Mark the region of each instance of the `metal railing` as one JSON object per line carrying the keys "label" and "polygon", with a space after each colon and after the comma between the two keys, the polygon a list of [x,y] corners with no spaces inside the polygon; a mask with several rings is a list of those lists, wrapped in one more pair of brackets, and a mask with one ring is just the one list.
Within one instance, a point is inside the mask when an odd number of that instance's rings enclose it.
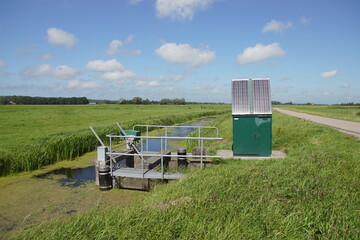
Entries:
{"label": "metal railing", "polygon": [[[172,126],[150,125],[136,125],[133,127],[134,131],[136,127],[146,127],[146,136],[139,136],[127,135],[123,129],[121,128],[120,124],[116,123],[120,129],[121,135],[109,134],[105,136],[109,138],[109,151],[107,154],[110,158],[110,162],[111,176],[113,176],[113,169],[116,162],[115,158],[119,156],[139,156],[141,160],[142,178],[144,178],[147,171],[144,171],[144,167],[145,157],[160,157],[161,165],[161,171],[162,179],[164,179],[164,157],[179,157],[200,158],[200,166],[203,170],[203,162],[204,158],[220,158],[220,156],[214,156],[204,155],[204,141],[211,140],[209,141],[218,140],[222,140],[218,136],[218,130],[216,127],[200,126]],[[200,148],[201,155],[177,155],[179,154],[171,155],[167,155],[165,151],[166,150],[167,142],[169,140],[197,140]],[[143,151],[143,147],[141,147],[141,151],[138,150],[134,143],[132,146],[135,152],[136,153],[127,153],[113,152],[114,149],[119,148],[119,146],[112,147],[113,137],[118,139],[122,138],[127,140],[130,139],[140,139],[140,145],[143,146],[143,140],[146,140],[146,152]],[[198,129],[198,137],[190,137],[172,136],[168,136],[168,129],[173,129],[176,128],[191,128]],[[148,152],[148,139],[160,139],[160,154]],[[165,136],[149,136],[149,130],[154,128],[165,128]],[[216,129],[216,137],[201,137],[201,129]]]}
{"label": "metal railing", "polygon": [[[218,129],[217,127],[205,126],[174,126],[156,125],[134,125],[133,128],[133,130],[138,127],[145,127],[146,129],[146,137],[150,136],[149,135],[149,129],[160,128],[164,128],[165,134],[164,136],[167,137],[169,132],[168,129],[184,128],[188,128],[197,129],[198,133],[198,138],[200,138],[201,138],[201,130],[204,129],[214,129],[216,132],[215,138],[218,138]],[[148,140],[146,140],[146,151],[148,151]],[[201,144],[200,139],[198,141],[198,147],[201,147]],[[167,139],[165,139],[165,147],[167,144]]]}

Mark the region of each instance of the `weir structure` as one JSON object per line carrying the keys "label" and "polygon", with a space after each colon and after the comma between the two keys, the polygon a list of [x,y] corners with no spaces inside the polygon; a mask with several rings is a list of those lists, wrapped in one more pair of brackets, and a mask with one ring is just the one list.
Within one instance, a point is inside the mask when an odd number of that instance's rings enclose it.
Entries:
{"label": "weir structure", "polygon": [[[207,153],[208,149],[204,146],[204,141],[210,141],[221,140],[218,135],[218,130],[216,127],[202,126],[174,126],[152,125],[134,125],[132,129],[124,130],[119,123],[116,123],[119,129],[119,134],[110,133],[106,135],[110,146],[106,146],[91,126],[90,128],[101,144],[97,149],[96,174],[96,183],[100,186],[100,190],[108,190],[112,188],[123,188],[144,190],[148,190],[154,185],[160,182],[166,182],[170,180],[181,179],[186,175],[179,170],[188,166],[203,168],[210,163],[210,158],[220,158],[220,156],[211,156]],[[187,153],[186,149],[182,148],[178,148],[176,152],[170,152],[168,141],[186,141],[184,140],[197,141],[197,147],[192,148],[192,153]],[[196,136],[175,136],[170,132],[179,128],[190,128],[198,131]],[[149,141],[154,141],[155,139],[160,146],[157,147],[158,151],[149,151]],[[152,136],[150,131],[160,129],[164,135],[158,136]],[[206,128],[208,135],[211,131],[211,136],[203,136]],[[104,169],[109,170],[104,173]],[[145,133],[141,134],[140,130]]]}

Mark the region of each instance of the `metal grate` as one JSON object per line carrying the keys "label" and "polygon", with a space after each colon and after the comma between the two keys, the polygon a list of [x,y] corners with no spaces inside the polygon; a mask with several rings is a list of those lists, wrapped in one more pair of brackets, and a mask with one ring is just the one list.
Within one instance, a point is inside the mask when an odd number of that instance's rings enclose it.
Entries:
{"label": "metal grate", "polygon": [[254,100],[254,107],[253,112],[256,114],[271,114],[271,110],[270,89],[269,82],[268,78],[263,80],[253,80],[253,88],[254,94],[253,92]]}
{"label": "metal grate", "polygon": [[233,80],[232,83],[232,114],[250,114],[249,97],[249,85],[247,80]]}

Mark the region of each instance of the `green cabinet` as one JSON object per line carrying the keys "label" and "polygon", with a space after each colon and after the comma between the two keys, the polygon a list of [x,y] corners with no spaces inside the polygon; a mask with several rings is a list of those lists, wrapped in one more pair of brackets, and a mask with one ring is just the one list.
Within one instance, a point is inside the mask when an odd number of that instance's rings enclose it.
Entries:
{"label": "green cabinet", "polygon": [[272,149],[272,114],[264,114],[262,115],[233,115],[233,152],[234,156],[270,156]]}

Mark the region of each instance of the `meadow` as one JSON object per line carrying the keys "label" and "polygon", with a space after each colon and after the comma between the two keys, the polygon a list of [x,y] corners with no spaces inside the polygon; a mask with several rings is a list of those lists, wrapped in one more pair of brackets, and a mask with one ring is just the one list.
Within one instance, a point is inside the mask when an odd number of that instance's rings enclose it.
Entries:
{"label": "meadow", "polygon": [[[360,239],[360,178],[359,174],[360,166],[358,159],[360,152],[360,140],[327,127],[274,112],[273,117],[273,148],[285,151],[288,156],[284,159],[260,160],[222,160],[217,164],[203,170],[196,170],[189,173],[185,179],[171,182],[166,185],[159,185],[152,190],[149,195],[132,203],[127,208],[113,207],[109,209],[98,208],[66,220],[55,220],[46,222],[20,234],[14,239]],[[212,149],[223,148],[231,149],[232,140],[232,120],[229,114],[225,115],[211,123],[219,127],[220,135],[225,139],[211,146]]]}
{"label": "meadow", "polygon": [[273,107],[278,107],[289,110],[306,113],[325,117],[333,118],[350,121],[360,122],[360,106],[346,106],[334,105],[330,106],[312,105],[279,105]]}
{"label": "meadow", "polygon": [[83,154],[94,150],[99,144],[97,140],[91,132],[88,127],[93,126],[103,140],[106,141],[106,134],[119,131],[114,122],[118,122],[125,128],[129,128],[136,124],[150,124],[171,125],[206,116],[218,115],[230,111],[230,105],[197,105],[183,105],[177,106],[171,105],[84,105],[62,106],[56,105],[50,106],[46,105],[36,106],[21,105],[13,106],[0,106],[0,176],[6,175],[23,171],[35,170],[47,165],[52,164],[60,160],[72,159]]}

